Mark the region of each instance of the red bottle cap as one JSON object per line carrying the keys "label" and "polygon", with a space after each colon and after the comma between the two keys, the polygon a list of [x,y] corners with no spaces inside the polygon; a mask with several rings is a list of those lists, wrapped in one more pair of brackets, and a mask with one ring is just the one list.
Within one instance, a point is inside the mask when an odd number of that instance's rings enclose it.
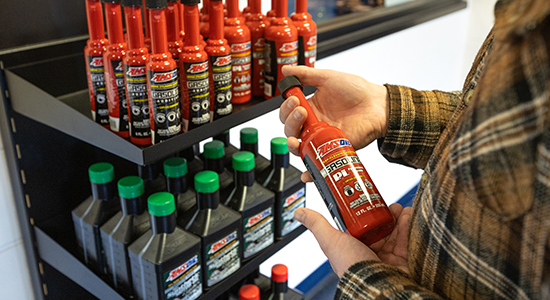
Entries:
{"label": "red bottle cap", "polygon": [[239,291],[239,299],[242,300],[260,300],[260,292],[259,288],[255,285],[251,284],[247,284],[247,285],[242,286]]}
{"label": "red bottle cap", "polygon": [[288,269],[286,265],[282,264],[277,264],[272,267],[272,273],[271,277],[272,281],[274,281],[280,283],[284,282],[288,280]]}

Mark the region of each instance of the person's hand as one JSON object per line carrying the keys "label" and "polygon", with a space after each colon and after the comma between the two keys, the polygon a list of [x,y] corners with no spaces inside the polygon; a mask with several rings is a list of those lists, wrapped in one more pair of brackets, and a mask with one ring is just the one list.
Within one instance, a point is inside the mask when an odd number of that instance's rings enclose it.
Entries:
{"label": "person's hand", "polygon": [[392,204],[389,208],[397,221],[394,229],[390,235],[368,247],[357,239],[332,227],[324,217],[315,211],[305,208],[300,208],[295,211],[295,218],[312,232],[319,244],[322,250],[327,257],[335,273],[340,277],[344,274],[347,269],[356,263],[366,260],[371,260],[380,261],[394,266],[408,273],[407,247],[408,245],[408,232],[411,209],[410,207],[403,209],[401,205],[397,204]]}
{"label": "person's hand", "polygon": [[[285,66],[282,70],[285,76],[294,75],[304,84],[314,86],[318,89],[312,97],[308,100],[313,111],[319,120],[341,129],[356,150],[364,147],[376,139],[384,136],[387,126],[389,112],[387,90],[384,86],[373,84],[358,76],[329,70],[321,70],[302,66],[294,67]],[[285,124],[285,134],[288,138],[288,146],[291,153],[299,156],[299,138],[307,113],[305,109],[299,105],[299,100],[295,97],[290,97],[281,105],[280,114],[280,121]],[[307,171],[302,177],[302,181],[312,181]]]}

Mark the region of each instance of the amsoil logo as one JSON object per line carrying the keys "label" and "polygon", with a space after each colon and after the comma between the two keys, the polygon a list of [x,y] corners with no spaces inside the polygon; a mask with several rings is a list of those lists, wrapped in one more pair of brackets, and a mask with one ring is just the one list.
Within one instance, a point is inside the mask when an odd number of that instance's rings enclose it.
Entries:
{"label": "amsoil logo", "polygon": [[294,202],[298,199],[300,199],[303,195],[304,197],[304,191],[303,189],[299,190],[299,191],[292,195],[287,198],[284,204],[284,207],[286,207],[288,206]]}
{"label": "amsoil logo", "polygon": [[231,57],[229,54],[228,56],[220,57],[218,57],[214,63],[215,66],[223,66],[228,64],[231,63]]}
{"label": "amsoil logo", "polygon": [[298,47],[298,43],[297,41],[295,42],[287,43],[283,44],[279,51],[286,52],[292,51],[297,49]]}
{"label": "amsoil logo", "polygon": [[123,71],[123,66],[122,62],[119,62],[118,66],[115,68],[115,71]]}
{"label": "amsoil logo", "polygon": [[246,43],[236,44],[231,45],[231,49],[232,53],[239,52],[243,52],[250,49],[251,47],[251,43],[249,42]]}
{"label": "amsoil logo", "polygon": [[215,253],[223,247],[228,244],[232,241],[236,239],[236,233],[233,233],[228,236],[214,244],[212,246],[208,253],[208,254],[212,254]]}
{"label": "amsoil logo", "polygon": [[155,76],[151,79],[152,81],[157,83],[169,81],[174,79],[177,78],[177,70],[174,70],[169,72],[163,73],[157,73],[153,75]]}
{"label": "amsoil logo", "polygon": [[140,66],[138,67],[129,67],[127,73],[126,73],[127,75],[132,77],[135,76],[141,76],[146,74],[146,69],[144,66]]}
{"label": "amsoil logo", "polygon": [[170,272],[170,274],[166,281],[167,282],[173,281],[186,271],[190,267],[196,264],[197,264],[197,256],[196,256],[191,259],[177,268]]}
{"label": "amsoil logo", "polygon": [[310,46],[312,46],[316,45],[317,41],[317,36],[312,36],[306,44]]}
{"label": "amsoil logo", "polygon": [[194,64],[190,65],[189,69],[186,71],[189,73],[197,73],[202,72],[208,69],[208,62],[206,61],[198,64]]}
{"label": "amsoil logo", "polygon": [[95,57],[91,60],[90,65],[90,66],[97,67],[103,67],[103,58],[101,57]]}
{"label": "amsoil logo", "polygon": [[258,223],[260,221],[267,217],[271,214],[271,209],[268,209],[253,217],[249,219],[249,220],[245,227],[251,227]]}
{"label": "amsoil logo", "polygon": [[318,159],[323,157],[330,152],[338,148],[348,146],[352,147],[351,146],[350,142],[346,139],[335,139],[324,144],[317,148]]}
{"label": "amsoil logo", "polygon": [[265,39],[264,38],[260,38],[260,40],[259,38],[255,44],[256,47],[264,47],[265,41]]}

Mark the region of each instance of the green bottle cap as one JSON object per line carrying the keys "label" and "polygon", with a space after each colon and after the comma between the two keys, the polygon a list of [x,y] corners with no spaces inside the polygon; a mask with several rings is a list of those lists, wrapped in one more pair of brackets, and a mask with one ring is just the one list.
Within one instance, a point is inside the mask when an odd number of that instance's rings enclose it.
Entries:
{"label": "green bottle cap", "polygon": [[128,199],[136,198],[144,194],[144,186],[143,181],[140,177],[136,176],[128,176],[123,178],[118,181],[118,188],[119,196]]}
{"label": "green bottle cap", "polygon": [[232,165],[234,170],[239,171],[245,172],[253,170],[255,166],[255,158],[254,154],[248,151],[241,151],[234,153],[232,157]]}
{"label": "green bottle cap", "polygon": [[258,142],[258,130],[255,128],[248,127],[250,128],[245,128],[241,129],[240,134],[240,138],[241,142],[249,144]]}
{"label": "green bottle cap", "polygon": [[166,177],[177,178],[177,177],[181,177],[187,174],[188,171],[187,162],[185,158],[175,157],[168,159],[164,161],[164,173]]}
{"label": "green bottle cap", "polygon": [[148,201],[148,209],[150,214],[154,216],[160,217],[167,216],[171,214],[175,211],[175,202],[174,197],[171,193],[165,192],[159,192],[149,196]]}
{"label": "green bottle cap", "polygon": [[278,138],[273,138],[271,141],[271,152],[274,154],[285,154],[289,153],[287,142],[287,139],[282,137],[276,137]]}
{"label": "green bottle cap", "polygon": [[204,157],[210,159],[218,159],[223,157],[225,153],[224,147],[224,143],[222,141],[214,140],[210,142],[209,142],[204,145]]}
{"label": "green bottle cap", "polygon": [[114,167],[109,163],[101,162],[103,163],[96,163],[89,167],[89,178],[92,183],[99,184],[104,184],[110,182],[115,179],[114,178]]}
{"label": "green bottle cap", "polygon": [[217,191],[219,188],[219,178],[217,173],[212,171],[203,171],[196,174],[195,179],[195,190],[200,193],[211,193]]}

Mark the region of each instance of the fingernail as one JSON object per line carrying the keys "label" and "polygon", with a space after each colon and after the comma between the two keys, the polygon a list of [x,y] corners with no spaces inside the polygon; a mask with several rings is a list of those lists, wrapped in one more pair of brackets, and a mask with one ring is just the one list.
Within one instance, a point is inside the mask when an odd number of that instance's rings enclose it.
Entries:
{"label": "fingernail", "polygon": [[293,109],[296,105],[296,101],[295,103],[294,98],[291,98],[290,101],[287,102],[287,107],[291,109]]}
{"label": "fingernail", "polygon": [[305,214],[302,209],[299,209],[294,212],[294,216],[296,220],[303,224],[303,221]]}
{"label": "fingernail", "polygon": [[294,111],[294,115],[293,113],[295,119],[297,120],[301,120],[302,119],[302,115],[297,111],[295,113]]}

